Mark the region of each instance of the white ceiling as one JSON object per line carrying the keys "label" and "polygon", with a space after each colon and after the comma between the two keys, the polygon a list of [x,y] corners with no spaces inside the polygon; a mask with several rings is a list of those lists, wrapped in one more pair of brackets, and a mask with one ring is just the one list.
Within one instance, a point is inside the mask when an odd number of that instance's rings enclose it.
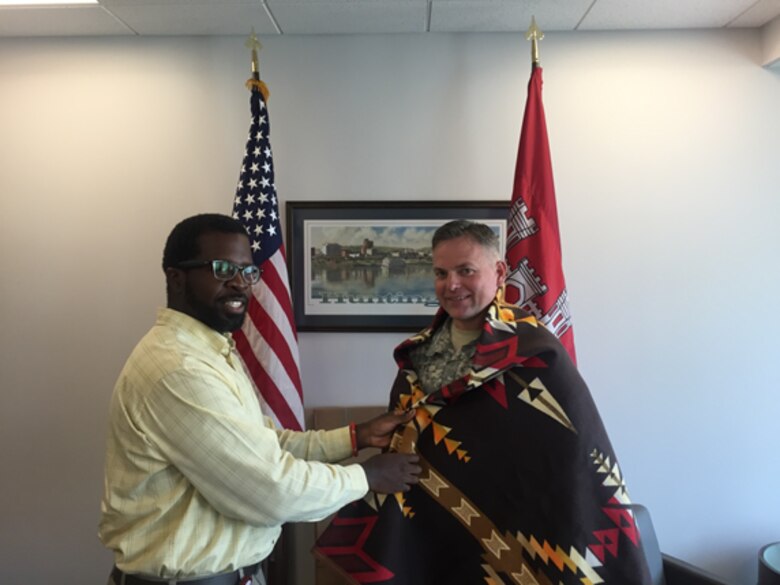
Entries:
{"label": "white ceiling", "polygon": [[580,31],[719,28],[754,28],[762,26],[780,15],[780,0],[100,0],[99,5],[79,6],[0,7],[0,37],[120,35],[247,35],[253,26],[260,37],[277,34],[364,34],[385,33],[526,31],[533,15],[543,31]]}

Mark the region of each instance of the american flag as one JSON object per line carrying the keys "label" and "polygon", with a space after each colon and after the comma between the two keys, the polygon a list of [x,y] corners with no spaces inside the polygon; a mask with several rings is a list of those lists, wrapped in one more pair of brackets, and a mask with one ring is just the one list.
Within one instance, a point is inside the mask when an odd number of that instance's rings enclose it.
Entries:
{"label": "american flag", "polygon": [[542,95],[542,68],[534,65],[528,87],[528,94],[521,132],[508,226],[506,259],[510,271],[507,279],[506,300],[518,305],[532,313],[559,338],[571,357],[576,362],[571,314],[563,271],[558,219],[552,168]]}
{"label": "american flag", "polygon": [[268,115],[263,95],[256,87],[251,90],[251,124],[233,206],[233,217],[241,221],[249,234],[254,263],[263,270],[260,282],[254,286],[246,320],[241,330],[233,333],[237,350],[256,388],[264,412],[283,428],[302,430],[304,426],[303,403],[296,329],[294,323],[275,184]]}

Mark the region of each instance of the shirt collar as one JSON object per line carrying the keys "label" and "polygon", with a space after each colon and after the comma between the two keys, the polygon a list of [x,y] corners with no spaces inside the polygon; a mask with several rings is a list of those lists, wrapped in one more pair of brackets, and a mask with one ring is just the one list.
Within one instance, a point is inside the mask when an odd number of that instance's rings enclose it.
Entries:
{"label": "shirt collar", "polygon": [[156,324],[182,330],[212,347],[215,351],[224,356],[229,356],[234,348],[235,343],[230,333],[222,333],[217,331],[191,316],[176,310],[166,307],[162,307],[158,309]]}

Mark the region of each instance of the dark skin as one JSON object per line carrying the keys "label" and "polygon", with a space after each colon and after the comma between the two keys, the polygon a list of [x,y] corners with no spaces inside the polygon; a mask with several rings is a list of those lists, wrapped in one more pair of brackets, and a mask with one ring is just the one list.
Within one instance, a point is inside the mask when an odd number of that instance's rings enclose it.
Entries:
{"label": "dark skin", "polygon": [[[245,316],[251,291],[251,285],[245,282],[239,274],[229,281],[220,281],[215,278],[209,266],[188,269],[166,268],[166,275],[168,290],[168,307],[189,315],[221,333],[231,332],[240,328]],[[226,260],[240,266],[250,265],[253,261],[248,237],[244,234],[209,232],[201,235],[198,241],[200,253],[191,260]]]}
{"label": "dark skin", "polygon": [[[238,273],[231,281],[219,281],[214,277],[210,267],[192,269],[167,268],[165,272],[168,286],[168,307],[186,314],[223,333],[239,329],[245,315],[251,288]],[[365,472],[370,490],[380,493],[394,493],[408,490],[410,486],[417,483],[421,468],[417,463],[419,459],[417,455],[390,453],[375,455],[361,464]],[[198,241],[200,253],[193,260],[227,260],[239,266],[246,266],[252,263],[252,256],[248,238],[244,234],[209,232],[201,235]],[[412,411],[404,413],[387,413],[355,426],[358,449],[369,447],[384,448],[388,446],[396,428],[410,421],[413,416]]]}
{"label": "dark skin", "polygon": [[[394,453],[386,453],[374,456],[361,464],[366,474],[370,489],[378,493],[392,493],[409,491],[411,485],[418,483],[418,475],[422,471],[418,463],[419,459],[417,455]],[[386,413],[364,423],[356,425],[357,444],[359,449],[366,447],[373,447],[384,448],[388,446],[396,428],[409,422],[414,417],[414,410],[398,413]]]}

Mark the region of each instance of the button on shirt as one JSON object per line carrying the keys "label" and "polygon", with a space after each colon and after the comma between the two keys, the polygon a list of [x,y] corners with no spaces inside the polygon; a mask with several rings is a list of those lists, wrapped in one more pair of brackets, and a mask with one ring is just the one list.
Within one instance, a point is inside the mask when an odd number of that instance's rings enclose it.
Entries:
{"label": "button on shirt", "polygon": [[122,571],[170,579],[203,576],[233,570],[258,562],[270,554],[285,521],[318,521],[369,491],[364,471],[359,465],[337,466],[319,461],[339,461],[351,455],[349,430],[297,432],[276,430],[272,421],[262,414],[257,397],[233,349],[233,340],[183,313],[161,308],[155,325],[134,349],[116,384],[110,407],[110,420],[99,536],[104,544],[115,552],[115,563]]}

